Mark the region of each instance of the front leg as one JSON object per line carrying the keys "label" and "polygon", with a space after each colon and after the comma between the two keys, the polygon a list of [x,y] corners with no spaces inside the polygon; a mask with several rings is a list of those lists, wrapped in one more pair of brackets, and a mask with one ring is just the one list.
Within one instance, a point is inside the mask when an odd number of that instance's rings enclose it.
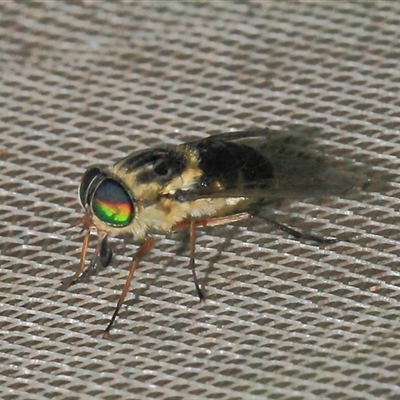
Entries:
{"label": "front leg", "polygon": [[109,338],[109,333],[114,322],[123,303],[125,299],[131,283],[135,271],[137,267],[139,262],[144,256],[150,252],[154,245],[154,238],[148,237],[137,251],[134,256],[124,285],[115,309],[110,321],[105,330],[102,336],[107,339]]}

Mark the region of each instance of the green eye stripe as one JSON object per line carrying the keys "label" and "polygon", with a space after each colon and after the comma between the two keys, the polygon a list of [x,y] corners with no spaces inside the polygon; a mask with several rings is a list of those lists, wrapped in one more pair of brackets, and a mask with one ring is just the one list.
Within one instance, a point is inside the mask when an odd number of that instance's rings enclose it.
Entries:
{"label": "green eye stripe", "polygon": [[109,225],[116,226],[126,226],[131,222],[134,212],[132,201],[124,188],[117,182],[111,179],[107,179],[101,183],[97,189],[92,199],[92,209],[94,214],[103,222]]}

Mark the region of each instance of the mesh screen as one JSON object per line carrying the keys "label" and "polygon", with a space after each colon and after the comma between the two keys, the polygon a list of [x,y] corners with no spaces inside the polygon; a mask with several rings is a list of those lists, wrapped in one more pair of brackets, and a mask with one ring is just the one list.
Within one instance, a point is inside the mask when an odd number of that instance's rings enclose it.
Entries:
{"label": "mesh screen", "polygon": [[[361,4],[258,2],[251,3],[63,2],[6,2],[0,4],[0,147],[7,151],[0,154],[0,233],[1,237],[0,274],[0,397],[5,400],[150,398],[161,399],[396,399],[400,397],[399,191],[395,176],[400,167],[399,104],[400,76],[399,5],[394,2]],[[343,235],[352,240],[322,247],[310,242],[298,241],[256,220],[199,232],[195,250],[199,277],[206,287],[207,302],[199,305],[188,265],[188,249],[185,235],[157,236],[155,250],[141,263],[109,341],[100,336],[113,310],[137,245],[128,239],[112,237],[115,258],[109,267],[66,290],[59,287],[78,267],[82,238],[78,229],[66,229],[82,215],[76,192],[82,173],[89,164],[109,164],[131,151],[162,143],[177,143],[215,133],[256,126],[289,127],[297,124],[318,129],[327,153],[342,155],[393,174],[392,190],[384,193],[360,193],[343,199],[334,197],[286,204],[281,215],[289,213],[292,225],[324,235]]]}

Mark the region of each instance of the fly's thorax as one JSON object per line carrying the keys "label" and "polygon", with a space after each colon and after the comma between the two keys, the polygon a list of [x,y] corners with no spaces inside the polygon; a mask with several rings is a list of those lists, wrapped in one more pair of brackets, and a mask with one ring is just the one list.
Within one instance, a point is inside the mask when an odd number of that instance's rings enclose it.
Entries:
{"label": "fly's thorax", "polygon": [[196,151],[189,146],[184,145],[180,145],[175,147],[163,147],[150,149],[132,154],[114,165],[111,169],[111,173],[124,182],[138,202],[148,202],[156,200],[161,196],[171,194],[178,190],[189,190],[198,182],[202,174],[198,164],[198,156]]}

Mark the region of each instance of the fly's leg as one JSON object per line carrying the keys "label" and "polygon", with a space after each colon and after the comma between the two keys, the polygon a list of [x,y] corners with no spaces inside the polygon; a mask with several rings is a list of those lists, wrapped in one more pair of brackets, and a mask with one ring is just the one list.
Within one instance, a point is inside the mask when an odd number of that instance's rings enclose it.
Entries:
{"label": "fly's leg", "polygon": [[261,219],[275,227],[289,234],[295,238],[300,240],[302,239],[311,240],[323,244],[328,244],[337,243],[340,239],[332,237],[323,237],[299,231],[288,226],[265,217],[255,216],[250,213],[245,212],[228,216],[205,219],[201,219],[185,220],[174,226],[173,231],[181,231],[189,226],[190,238],[190,259],[189,266],[192,272],[196,289],[200,302],[204,302],[205,297],[199,285],[195,268],[195,250],[196,228],[201,227],[214,227],[228,224],[256,217]]}
{"label": "fly's leg", "polygon": [[77,279],[74,283],[90,274],[92,274],[96,269],[98,265],[104,267],[108,266],[111,260],[112,256],[112,250],[108,247],[107,233],[103,231],[98,232],[98,242],[88,267]]}
{"label": "fly's leg", "polygon": [[253,217],[253,215],[244,211],[243,213],[240,213],[222,217],[218,217],[202,219],[186,219],[175,225],[171,230],[173,232],[177,232],[185,229],[193,223],[195,224],[195,227],[214,227],[228,224],[236,222],[245,220]]}
{"label": "fly's leg", "polygon": [[112,250],[109,246],[107,236],[102,240],[101,244],[99,256],[99,264],[104,268],[110,265],[113,254]]}
{"label": "fly's leg", "polygon": [[[88,245],[89,243],[90,231],[88,230],[85,234],[81,254],[79,267],[75,274],[62,285],[62,288],[68,287],[76,283],[89,273],[95,269],[98,258],[100,253],[100,262],[102,262],[102,252],[106,251],[106,255],[103,254],[103,259],[107,255],[109,261],[111,260],[111,256],[108,254],[112,251],[108,247],[107,237],[107,233],[102,231],[98,233],[98,244],[94,252],[91,260],[87,269],[85,271],[85,263]],[[105,245],[105,250],[103,249]]]}
{"label": "fly's leg", "polygon": [[196,229],[198,227],[214,227],[228,224],[252,218],[252,215],[248,213],[240,213],[228,216],[205,219],[199,219],[185,220],[178,224],[174,226],[173,231],[178,231],[184,229],[189,225],[190,243],[190,259],[189,266],[192,272],[196,290],[199,297],[199,302],[204,302],[205,298],[204,294],[198,282],[197,276],[195,268],[195,251]]}
{"label": "fly's leg", "polygon": [[323,237],[316,235],[299,231],[286,225],[262,216],[256,216],[278,229],[292,236],[296,239],[300,240],[302,239],[314,241],[318,243],[326,245],[327,244],[334,244],[342,240],[334,237]]}
{"label": "fly's leg", "polygon": [[196,230],[196,226],[195,221],[191,221],[190,224],[190,257],[189,268],[191,269],[194,282],[195,286],[199,299],[200,303],[205,301],[205,297],[203,292],[200,287],[200,285],[198,282],[197,276],[195,268],[195,250]]}
{"label": "fly's leg", "polygon": [[65,282],[62,284],[61,289],[67,288],[68,287],[75,283],[76,283],[79,278],[83,273],[84,270],[87,251],[88,245],[89,243],[90,231],[86,231],[83,242],[82,247],[80,258],[80,262],[79,267],[75,274]]}
{"label": "fly's leg", "polygon": [[141,258],[150,252],[154,245],[154,238],[148,237],[137,251],[134,257],[129,270],[125,283],[123,287],[115,309],[110,321],[105,330],[102,336],[107,339],[109,338],[109,334],[112,326],[126,297],[128,291],[135,271]]}

